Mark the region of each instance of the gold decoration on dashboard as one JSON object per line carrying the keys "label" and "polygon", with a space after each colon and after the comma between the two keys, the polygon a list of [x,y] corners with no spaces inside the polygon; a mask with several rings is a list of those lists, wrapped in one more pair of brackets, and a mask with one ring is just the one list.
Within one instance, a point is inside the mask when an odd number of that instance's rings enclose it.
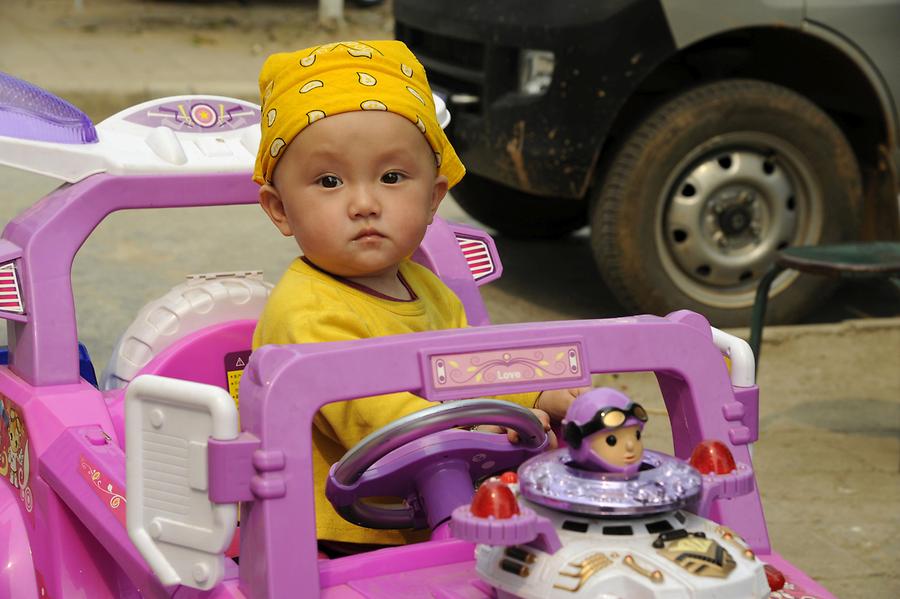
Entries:
{"label": "gold decoration on dashboard", "polygon": [[659,570],[650,570],[639,565],[631,554],[626,554],[623,558],[623,563],[637,573],[646,577],[656,583],[661,583],[664,579],[663,573]]}
{"label": "gold decoration on dashboard", "polygon": [[727,550],[714,540],[699,536],[690,535],[665,542],[664,549],[658,550],[660,554],[694,575],[704,577],[726,578],[736,567],[736,563]]}
{"label": "gold decoration on dashboard", "polygon": [[[578,579],[574,587],[569,586],[558,583],[554,584],[555,588],[575,593],[581,589],[588,579],[601,570],[612,564],[612,561],[604,554],[599,552],[590,554],[578,562],[569,562],[559,571],[559,575],[566,577]],[[575,572],[564,571],[569,568],[574,569]]]}

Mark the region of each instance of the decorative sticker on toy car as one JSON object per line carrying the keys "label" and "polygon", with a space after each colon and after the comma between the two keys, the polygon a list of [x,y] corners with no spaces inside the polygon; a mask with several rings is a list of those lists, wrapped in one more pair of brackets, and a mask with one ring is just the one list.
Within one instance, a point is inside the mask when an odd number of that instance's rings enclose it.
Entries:
{"label": "decorative sticker on toy car", "polygon": [[176,131],[197,131],[205,129],[217,128],[232,130],[257,125],[260,119],[260,111],[256,108],[230,101],[224,101],[217,99],[197,99],[166,101],[124,117],[127,121],[151,127],[167,127]]}
{"label": "decorative sticker on toy car", "polygon": [[579,348],[577,344],[509,349],[494,351],[436,355],[430,358],[435,389],[451,389],[529,381],[538,379],[555,381],[580,379],[584,377]]}
{"label": "decorative sticker on toy car", "polygon": [[92,464],[83,456],[80,456],[79,472],[92,488],[96,494],[108,507],[122,526],[126,527],[126,507],[127,501],[123,491],[117,490],[111,480]]}
{"label": "decorative sticker on toy car", "polygon": [[7,397],[0,394],[0,477],[7,481],[13,488],[18,490],[19,499],[22,501],[27,512],[31,513],[33,509],[33,497],[30,485],[30,472],[29,441],[27,428],[19,408]]}
{"label": "decorative sticker on toy car", "polygon": [[456,238],[462,252],[472,275],[476,282],[494,273],[496,269],[490,250],[487,244],[482,240],[456,233]]}

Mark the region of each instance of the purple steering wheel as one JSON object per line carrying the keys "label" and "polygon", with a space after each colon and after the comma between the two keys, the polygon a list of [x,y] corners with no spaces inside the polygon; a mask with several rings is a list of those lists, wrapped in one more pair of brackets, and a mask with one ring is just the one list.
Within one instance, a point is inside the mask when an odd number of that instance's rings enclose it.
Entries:
{"label": "purple steering wheel", "polygon": [[[354,524],[377,529],[433,529],[449,518],[454,508],[472,500],[474,481],[516,467],[526,459],[545,450],[549,442],[541,422],[530,410],[506,401],[476,399],[450,402],[425,409],[397,420],[365,437],[331,468],[326,486],[326,496],[340,515]],[[516,430],[520,440],[517,444],[510,443],[506,435],[462,430],[458,428],[478,424],[493,424]],[[390,505],[364,502],[365,497],[402,497],[404,503]]]}

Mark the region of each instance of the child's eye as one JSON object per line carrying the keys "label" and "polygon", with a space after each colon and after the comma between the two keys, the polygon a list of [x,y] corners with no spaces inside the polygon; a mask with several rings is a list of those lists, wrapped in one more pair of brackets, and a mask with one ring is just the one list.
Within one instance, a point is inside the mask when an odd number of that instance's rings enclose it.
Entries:
{"label": "child's eye", "polygon": [[641,430],[637,430],[636,433],[636,439],[639,440],[641,439]]}
{"label": "child's eye", "polygon": [[396,172],[392,171],[384,174],[381,178],[381,182],[387,184],[396,184],[400,182],[403,178],[403,174]]}
{"label": "child's eye", "polygon": [[321,186],[329,189],[338,187],[341,184],[341,180],[337,177],[333,175],[326,175],[318,179],[318,181]]}
{"label": "child's eye", "polygon": [[618,438],[614,435],[609,435],[606,439],[606,443],[611,447],[615,446],[617,443]]}

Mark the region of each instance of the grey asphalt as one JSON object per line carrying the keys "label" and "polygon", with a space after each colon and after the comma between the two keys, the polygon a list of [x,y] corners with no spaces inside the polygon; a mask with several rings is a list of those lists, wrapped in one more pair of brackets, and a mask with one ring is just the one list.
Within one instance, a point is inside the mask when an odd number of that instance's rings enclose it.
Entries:
{"label": "grey asphalt", "polygon": [[[867,597],[890,599],[900,596],[900,455],[900,319],[896,296],[883,296],[876,318],[847,318],[854,313],[839,314],[836,322],[767,328],[760,368],[761,434],[753,455],[774,548],[842,598]],[[96,120],[142,100],[174,94],[209,93],[256,100],[256,74],[266,54],[338,39],[391,37],[390,2],[374,10],[347,8],[348,24],[342,31],[324,31],[317,26],[315,1],[190,2],[139,0],[84,0],[81,13],[73,0],[7,0],[0,5],[0,70],[30,81],[75,102]],[[152,210],[111,215],[84,245],[72,268],[81,338],[99,366],[105,363],[115,341],[144,303],[163,294],[189,273],[262,268],[274,282],[295,251],[290,241],[280,238],[256,206],[173,211]],[[496,323],[613,316],[620,310],[604,291],[594,287],[583,234],[558,243],[527,246],[501,239],[508,277],[485,288],[487,307]],[[3,223],[58,184],[50,180],[0,167],[0,219]],[[647,375],[604,376],[596,382],[622,387],[658,415],[662,408],[655,382]],[[662,417],[656,417],[648,431],[649,445],[662,450],[672,444]],[[441,208],[447,218],[467,220],[451,200]],[[551,270],[561,254],[574,259],[575,268]],[[888,287],[862,287],[865,293],[888,294]],[[547,268],[547,276],[533,274]]]}

